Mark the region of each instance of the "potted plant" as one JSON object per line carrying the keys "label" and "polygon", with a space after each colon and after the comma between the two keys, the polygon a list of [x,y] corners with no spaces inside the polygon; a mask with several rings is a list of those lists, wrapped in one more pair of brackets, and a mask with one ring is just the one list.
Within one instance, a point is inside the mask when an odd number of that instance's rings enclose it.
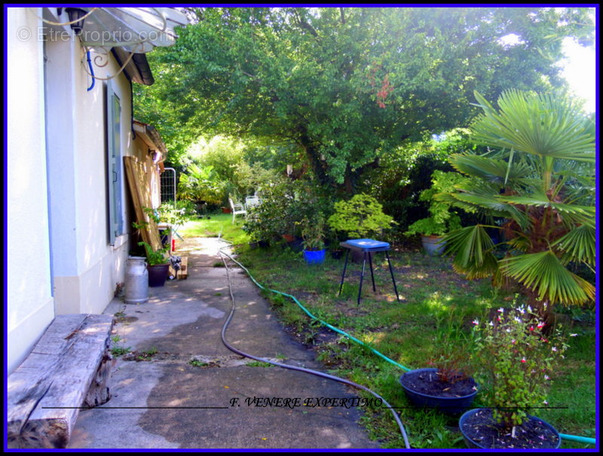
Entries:
{"label": "potted plant", "polygon": [[494,319],[488,322],[474,321],[476,359],[483,368],[483,380],[489,407],[471,410],[465,413],[460,419],[460,429],[469,447],[486,448],[516,448],[520,449],[543,448],[558,448],[560,444],[559,434],[552,426],[541,419],[528,414],[531,409],[547,406],[546,392],[559,360],[563,358],[563,352],[568,348],[561,334],[560,327],[542,332],[546,325],[528,306],[515,309],[499,309]]}
{"label": "potted plant", "polygon": [[[328,218],[327,223],[331,229],[337,232],[342,233],[349,239],[362,239],[369,238],[373,239],[380,236],[384,229],[390,228],[395,222],[392,217],[384,213],[382,205],[372,196],[364,194],[356,194],[348,201],[339,201],[334,204],[334,213]],[[352,259],[357,262],[362,261],[362,253],[358,253],[353,250]]]}
{"label": "potted plant", "polygon": [[146,252],[149,283],[149,287],[159,287],[164,285],[169,272],[169,256],[168,251],[169,247],[164,247],[155,251],[148,243],[143,241],[137,244],[144,247]]}
{"label": "potted plant", "polygon": [[410,225],[404,235],[409,236],[420,234],[423,247],[429,255],[440,255],[443,251],[445,247],[445,243],[442,238],[448,232],[461,228],[461,221],[459,215],[451,209],[451,203],[436,199],[436,195],[445,192],[453,191],[455,187],[463,178],[460,174],[441,171],[437,170],[432,173],[432,186],[428,189],[422,191],[419,200],[430,203],[429,210],[430,216],[416,221]]}
{"label": "potted plant", "polygon": [[312,220],[305,218],[301,221],[302,229],[301,233],[303,241],[303,254],[305,259],[308,264],[320,264],[324,262],[325,256],[324,229],[324,217],[319,212]]}
{"label": "potted plant", "polygon": [[433,343],[434,354],[428,363],[430,367],[408,371],[400,377],[400,382],[408,399],[416,406],[425,407],[435,407],[448,414],[459,414],[470,408],[478,391],[479,387],[472,375],[473,368],[466,358],[464,349],[468,344],[468,338],[462,331],[459,323],[450,321],[447,327],[442,327],[438,323],[437,336]]}

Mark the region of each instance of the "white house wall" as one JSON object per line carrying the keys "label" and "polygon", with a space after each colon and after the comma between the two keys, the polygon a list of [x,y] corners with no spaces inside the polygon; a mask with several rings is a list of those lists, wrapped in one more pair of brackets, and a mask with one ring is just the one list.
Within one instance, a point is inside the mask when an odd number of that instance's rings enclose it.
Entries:
{"label": "white house wall", "polygon": [[[128,252],[127,235],[118,237],[114,245],[109,245],[107,234],[107,206],[105,104],[104,81],[96,80],[93,90],[87,90],[92,80],[86,70],[85,52],[77,38],[67,40],[59,39],[46,41],[47,63],[48,136],[50,172],[51,213],[53,240],[52,246],[55,300],[57,314],[74,313],[101,313],[113,297],[118,283],[124,282],[124,267]],[[131,154],[131,96],[129,81],[122,74],[112,79],[113,88],[121,100],[121,148],[125,155]],[[110,57],[106,67],[94,67],[96,77],[105,78],[118,72],[120,66]]]}
{"label": "white house wall", "polygon": [[7,348],[8,362],[7,366],[10,372],[21,362],[54,317],[54,301],[51,290],[46,162],[45,157],[43,51],[42,42],[35,37],[40,24],[35,13],[40,9],[8,9],[7,32],[7,50],[10,63],[7,67],[7,182],[7,255],[8,259],[7,278],[7,328],[8,344]]}
{"label": "white house wall", "polygon": [[[42,8],[8,8],[8,66],[8,119],[7,123],[8,207],[8,365],[9,373],[22,361],[57,313],[102,313],[113,297],[117,284],[124,282],[128,245],[127,234],[117,238],[114,245],[109,245],[107,233],[107,208],[105,107],[103,81],[97,80],[93,90],[87,91],[91,81],[85,66],[85,51],[67,26],[44,42],[40,35]],[[121,102],[121,149],[125,156],[133,153],[131,126],[131,91],[129,82],[123,74],[111,80]],[[119,67],[112,58],[106,68],[95,67],[96,76],[103,77],[115,74]],[[127,196],[125,180],[122,200]]]}

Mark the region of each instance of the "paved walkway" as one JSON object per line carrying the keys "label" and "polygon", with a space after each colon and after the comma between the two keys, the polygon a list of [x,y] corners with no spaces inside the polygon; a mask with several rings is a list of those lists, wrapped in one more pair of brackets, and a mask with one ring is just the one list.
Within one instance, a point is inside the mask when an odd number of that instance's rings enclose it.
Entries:
{"label": "paved walkway", "polygon": [[[179,246],[189,250],[189,279],[168,282],[165,287],[149,289],[150,301],[144,304],[124,304],[122,300],[115,299],[105,312],[116,316],[115,334],[121,338],[117,344],[130,349],[130,353],[116,359],[112,381],[113,398],[103,407],[81,411],[69,447],[92,449],[157,449],[162,448],[205,449],[334,449],[379,448],[378,443],[369,440],[365,431],[357,424],[361,411],[355,408],[318,406],[302,407],[306,398],[354,398],[357,394],[344,385],[311,375],[275,367],[268,367],[233,353],[224,346],[220,337],[223,324],[232,307],[225,267],[213,267],[221,260],[217,250],[224,245],[217,239],[194,239]],[[254,285],[239,268],[230,271],[237,308],[226,338],[235,347],[250,354],[312,369],[324,370],[314,359],[314,354],[287,336]],[[283,398],[279,404],[267,406],[266,398]]]}

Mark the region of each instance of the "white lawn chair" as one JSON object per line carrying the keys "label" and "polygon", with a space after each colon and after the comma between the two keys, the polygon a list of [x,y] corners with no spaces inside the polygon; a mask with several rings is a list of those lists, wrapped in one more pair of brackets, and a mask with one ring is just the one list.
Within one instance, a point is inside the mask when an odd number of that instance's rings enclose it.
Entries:
{"label": "white lawn chair", "polygon": [[232,222],[234,225],[236,215],[245,215],[247,214],[247,210],[245,208],[243,204],[238,203],[234,203],[232,199],[229,196],[229,201],[231,208],[233,216]]}
{"label": "white lawn chair", "polygon": [[247,210],[252,207],[254,207],[260,204],[260,201],[258,196],[254,195],[252,196],[250,196],[246,197],[246,199],[245,206]]}

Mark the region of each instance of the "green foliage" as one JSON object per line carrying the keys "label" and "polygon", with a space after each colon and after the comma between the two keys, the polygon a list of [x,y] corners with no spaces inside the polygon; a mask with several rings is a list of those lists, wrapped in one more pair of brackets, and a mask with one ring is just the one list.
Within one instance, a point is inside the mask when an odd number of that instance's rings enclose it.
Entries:
{"label": "green foliage", "polygon": [[181,174],[178,186],[178,197],[197,203],[202,201],[218,205],[222,202],[225,188],[225,182],[221,180],[217,173],[213,172],[213,166],[202,167],[196,164],[192,163],[187,168],[185,173]]}
{"label": "green foliage", "polygon": [[544,312],[548,304],[580,305],[594,301],[595,287],[568,269],[570,265],[582,264],[594,270],[595,228],[595,153],[594,123],[580,111],[580,106],[571,99],[555,93],[544,94],[526,93],[514,90],[500,96],[497,110],[480,95],[475,94],[483,111],[471,127],[476,141],[493,149],[484,154],[453,154],[449,160],[457,170],[471,178],[460,183],[455,190],[437,196],[444,202],[502,220],[501,224],[488,227],[500,231],[508,249],[503,258],[495,256],[493,243],[487,239],[486,226],[479,224],[451,233],[446,237],[448,253],[454,254],[454,268],[470,277],[492,276],[498,280],[502,278],[519,283],[530,298],[530,303]]}
{"label": "green foliage", "polygon": [[[148,55],[157,83],[150,87],[138,87],[136,116],[154,124],[162,134],[171,153],[180,155],[188,137],[190,143],[202,132],[277,139],[282,143],[294,143],[303,151],[321,184],[344,185],[349,194],[358,177],[404,141],[421,138],[424,132],[439,132],[465,124],[476,112],[469,102],[474,89],[493,99],[508,88],[538,89],[563,85],[556,63],[561,56],[561,44],[565,36],[577,36],[588,42],[594,29],[586,8],[282,8],[211,7],[194,9],[199,21],[179,31],[179,38],[174,46],[159,49]],[[500,39],[512,33],[517,35],[520,45],[507,45]]]}
{"label": "green foliage", "polygon": [[315,217],[310,218],[306,217],[300,223],[301,227],[301,235],[303,240],[304,248],[307,250],[311,250],[315,251],[324,249],[325,245],[324,241],[325,237],[325,221],[324,217],[321,213],[317,213]]}
{"label": "green foliage", "polygon": [[551,335],[545,335],[543,331],[545,323],[527,307],[522,306],[517,309],[498,309],[498,316],[489,322],[474,321],[474,332],[476,347],[476,358],[483,371],[489,394],[489,406],[493,408],[493,413],[498,422],[508,428],[521,425],[531,408],[540,408],[547,404],[547,391],[553,374],[559,371],[558,365],[568,347],[562,335],[560,327],[556,327]]}
{"label": "green foliage", "polygon": [[300,236],[304,220],[317,220],[332,210],[329,199],[320,195],[320,189],[312,182],[279,177],[268,182],[264,182],[259,191],[260,199],[260,204],[249,209],[243,229],[250,234],[255,240],[269,241],[275,239],[280,239],[283,234]]}
{"label": "green foliage", "polygon": [[215,195],[211,201],[214,205],[219,200],[222,205],[228,207],[228,197],[233,196],[243,198],[247,195],[254,194],[261,185],[274,176],[275,171],[264,168],[261,162],[253,161],[253,154],[260,145],[255,141],[248,140],[244,142],[239,139],[219,135],[209,139],[201,137],[187,149],[188,169],[193,165],[202,169],[211,170],[210,180],[215,189]]}
{"label": "green foliage", "polygon": [[463,327],[463,321],[458,314],[448,313],[441,314],[435,314],[436,322],[436,332],[433,342],[433,355],[429,358],[428,365],[437,369],[437,375],[440,380],[444,382],[454,383],[467,378],[473,376],[475,368],[473,365],[472,360],[467,358],[467,353],[472,347],[471,335],[466,332]]}
{"label": "green foliage", "polygon": [[447,173],[437,170],[432,173],[432,187],[421,192],[420,200],[430,203],[429,209],[430,217],[419,220],[410,225],[405,233],[408,237],[416,234],[441,236],[450,231],[459,229],[461,225],[461,220],[458,214],[451,207],[450,203],[436,199],[436,195],[440,193],[452,192],[465,178],[461,175],[457,173]]}
{"label": "green foliage", "polygon": [[194,210],[189,201],[167,201],[162,203],[157,210],[160,223],[161,222],[166,223],[176,227],[183,225],[194,212]]}
{"label": "green foliage", "polygon": [[170,247],[169,246],[158,250],[155,250],[147,243],[143,241],[138,243],[139,246],[144,246],[147,258],[147,262],[150,266],[168,263],[169,259],[168,251]]}
{"label": "green foliage", "polygon": [[381,205],[375,198],[365,194],[356,194],[348,201],[339,201],[334,204],[335,213],[329,217],[327,223],[333,230],[344,233],[350,238],[370,238],[379,234],[385,229],[389,228],[395,223],[392,217],[384,213]]}
{"label": "green foliage", "polygon": [[370,194],[383,204],[385,212],[392,215],[399,225],[398,230],[402,232],[406,231],[409,225],[422,218],[427,218],[429,214],[428,210],[430,202],[420,200],[421,192],[431,187],[431,176],[435,170],[449,172],[454,170],[447,160],[451,154],[471,150],[477,146],[469,140],[469,129],[455,129],[437,136],[429,136],[418,142],[412,142],[391,150],[379,159],[379,166],[364,173],[357,188],[364,193]]}

